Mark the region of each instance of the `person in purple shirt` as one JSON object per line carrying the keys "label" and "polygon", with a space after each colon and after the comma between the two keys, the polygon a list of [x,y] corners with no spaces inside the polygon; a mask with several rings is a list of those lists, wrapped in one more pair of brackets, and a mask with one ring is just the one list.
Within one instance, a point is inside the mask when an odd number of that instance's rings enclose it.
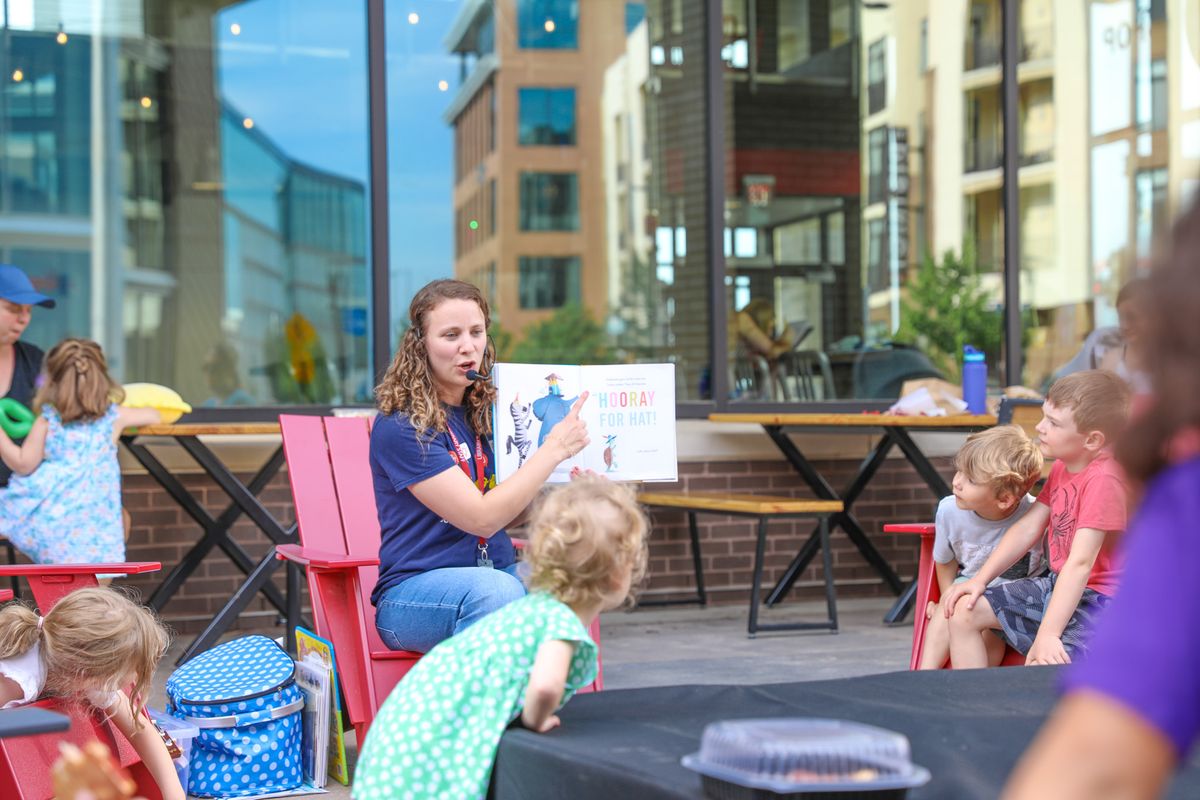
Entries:
{"label": "person in purple shirt", "polygon": [[1200,628],[1200,594],[1195,587],[1200,551],[1200,379],[1200,202],[1196,202],[1175,226],[1166,258],[1158,263],[1147,284],[1147,306],[1156,310],[1147,320],[1147,351],[1154,394],[1118,445],[1118,455],[1130,478],[1145,485],[1141,506],[1125,534],[1126,569],[1119,589],[1096,626],[1089,657],[1071,667],[1064,679],[1064,697],[1013,773],[1004,798],[1144,798],[1160,796],[1175,767],[1184,762],[1200,735]]}

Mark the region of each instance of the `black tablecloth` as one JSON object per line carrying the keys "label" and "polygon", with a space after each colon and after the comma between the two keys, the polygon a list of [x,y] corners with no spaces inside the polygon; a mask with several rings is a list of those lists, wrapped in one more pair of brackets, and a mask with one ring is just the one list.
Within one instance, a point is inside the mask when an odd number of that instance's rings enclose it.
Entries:
{"label": "black tablecloth", "polygon": [[[831,717],[869,723],[906,734],[912,745],[913,761],[932,771],[932,782],[909,793],[912,800],[994,798],[1056,700],[1057,668],[1041,667],[963,671],[903,672],[838,680],[752,686],[683,686],[606,692],[574,698],[561,713],[562,727],[542,736],[520,729],[507,730],[500,744],[491,795],[498,800],[597,800],[651,798],[703,798],[699,776],[681,766],[680,757],[696,751],[706,723],[729,718],[798,716]],[[1168,797],[1200,797],[1200,769],[1193,765],[1180,774]]]}

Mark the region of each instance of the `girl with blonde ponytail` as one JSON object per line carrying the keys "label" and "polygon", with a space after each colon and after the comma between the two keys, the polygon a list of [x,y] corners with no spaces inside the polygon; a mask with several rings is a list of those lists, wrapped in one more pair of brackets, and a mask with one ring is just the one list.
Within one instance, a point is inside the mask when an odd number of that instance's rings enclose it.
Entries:
{"label": "girl with blonde ponytail", "polygon": [[108,716],[118,729],[127,737],[157,782],[165,800],[183,800],[184,792],[163,741],[143,713],[155,669],[169,642],[168,634],[154,614],[113,588],[98,587],[76,590],[58,601],[43,618],[17,602],[0,608],[0,709],[26,704],[43,696],[56,697],[67,703],[94,707]]}
{"label": "girl with blonde ponytail", "polygon": [[125,561],[124,527],[120,499],[120,472],[117,457],[117,441],[123,429],[156,423],[161,419],[157,409],[120,407],[124,392],[109,374],[101,347],[91,340],[69,338],[56,345],[46,356],[41,387],[34,400],[34,412],[40,412],[23,444],[18,446],[0,428],[0,458],[15,473],[8,486],[0,490],[0,533],[36,563],[112,563]]}
{"label": "girl with blonde ponytail", "polygon": [[379,414],[371,431],[370,460],[381,535],[379,577],[372,595],[379,635],[388,648],[423,652],[525,594],[506,527],[521,515],[559,463],[581,450],[588,442],[586,427],[578,415],[587,394],[583,393],[571,413],[554,427],[542,445],[500,486],[495,481],[491,410],[496,391],[487,378],[494,360],[486,334],[490,322],[488,304],[477,286],[457,280],[437,280],[423,287],[410,302],[409,327],[375,395]]}
{"label": "girl with blonde ponytail", "polygon": [[501,733],[519,716],[525,727],[540,734],[559,726],[556,710],[576,691],[594,681],[597,671],[597,650],[587,630],[601,611],[615,608],[625,602],[645,570],[647,521],[630,489],[587,472],[570,483],[547,493],[532,514],[530,541],[525,556],[532,568],[528,578],[529,594],[495,612],[489,619],[438,645],[409,672],[383,704],[362,746],[353,789],[354,800],[383,800],[397,796],[397,787],[419,787],[413,797],[485,798]]}

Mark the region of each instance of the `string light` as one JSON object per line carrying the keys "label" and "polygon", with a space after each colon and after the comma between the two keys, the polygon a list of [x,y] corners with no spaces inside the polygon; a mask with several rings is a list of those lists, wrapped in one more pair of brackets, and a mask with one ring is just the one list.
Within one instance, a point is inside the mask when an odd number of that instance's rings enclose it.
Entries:
{"label": "string light", "polygon": [[245,117],[242,122],[243,127],[247,130],[253,129],[255,123],[252,118]]}
{"label": "string light", "polygon": [[60,45],[65,45],[68,41],[68,36],[64,31],[62,23],[59,23],[58,30],[56,37],[56,42]]}
{"label": "string light", "polygon": [[24,77],[24,72],[20,69],[15,69],[12,74],[12,78],[14,82],[19,82],[23,81]]}
{"label": "string light", "polygon": [[556,30],[556,25],[553,20],[548,18],[544,24],[544,28],[546,32],[551,33]]}
{"label": "string light", "polygon": [[147,96],[143,96],[140,100],[140,104],[143,108],[147,109],[151,108],[152,104],[152,99]]}
{"label": "string light", "polygon": [[437,85],[439,90],[443,92],[448,91],[449,85],[446,80],[440,80]]}
{"label": "string light", "polygon": [[238,36],[242,31],[240,24],[235,22],[230,25],[230,31],[233,36]]}
{"label": "string light", "polygon": [[408,14],[407,21],[412,25],[416,25],[419,23],[420,19],[419,15],[415,12],[413,12]]}

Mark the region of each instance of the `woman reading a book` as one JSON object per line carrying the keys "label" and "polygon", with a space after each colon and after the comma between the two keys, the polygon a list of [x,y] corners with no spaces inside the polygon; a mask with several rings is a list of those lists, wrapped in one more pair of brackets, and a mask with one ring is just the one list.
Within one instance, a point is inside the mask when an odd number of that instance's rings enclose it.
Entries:
{"label": "woman reading a book", "polygon": [[393,361],[376,390],[378,415],[371,432],[370,457],[381,535],[379,578],[372,595],[379,635],[388,648],[424,652],[502,606],[526,594],[516,572],[514,549],[504,529],[523,513],[557,465],[589,444],[585,423],[578,418],[587,392],[516,472],[501,485],[496,485],[491,437],[495,387],[487,380],[494,358],[487,346],[488,304],[476,286],[456,280],[435,280],[419,290],[410,305],[409,322]]}

